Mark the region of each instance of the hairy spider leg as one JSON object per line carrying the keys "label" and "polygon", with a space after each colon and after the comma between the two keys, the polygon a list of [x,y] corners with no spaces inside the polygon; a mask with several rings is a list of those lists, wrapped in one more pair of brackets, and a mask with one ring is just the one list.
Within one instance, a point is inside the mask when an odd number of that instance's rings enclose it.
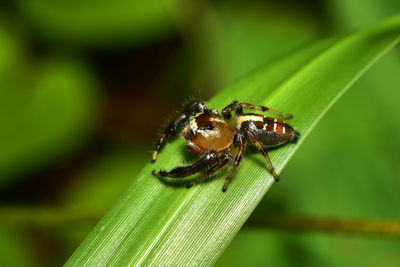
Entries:
{"label": "hairy spider leg", "polygon": [[256,147],[263,156],[264,156],[268,163],[270,167],[272,175],[273,175],[276,182],[280,181],[279,180],[279,178],[275,171],[274,166],[273,168],[272,162],[268,154],[263,148],[257,140],[255,135],[254,134],[254,133],[249,130],[247,130],[247,132],[250,138],[255,145]]}
{"label": "hairy spider leg", "polygon": [[264,112],[268,112],[279,116],[286,119],[291,119],[293,116],[289,114],[286,114],[276,110],[263,106],[250,104],[248,103],[240,103],[236,101],[234,101],[234,102],[227,106],[222,110],[222,114],[225,119],[227,119],[231,118],[231,111],[235,110],[236,111],[236,115],[243,115],[243,108],[255,110],[259,110]]}
{"label": "hairy spider leg", "polygon": [[223,167],[231,160],[232,160],[232,156],[229,151],[217,159],[216,163],[207,171],[202,175],[196,179],[188,183],[186,186],[188,188],[192,187],[193,185],[198,183]]}
{"label": "hairy spider leg", "polygon": [[236,169],[239,165],[243,156],[244,151],[246,146],[246,143],[242,134],[237,134],[236,138],[238,147],[238,151],[236,156],[233,162],[233,165],[230,173],[227,177],[224,185],[222,189],[223,192],[226,192],[227,189],[230,181]]}
{"label": "hairy spider leg", "polygon": [[200,171],[205,168],[210,164],[214,162],[217,159],[215,153],[211,153],[206,155],[193,164],[188,166],[178,167],[175,168],[170,171],[169,172],[160,170],[160,171],[153,170],[152,174],[163,176],[163,177],[180,178],[186,177],[194,174]]}
{"label": "hairy spider leg", "polygon": [[179,115],[176,119],[169,124],[165,130],[163,135],[160,138],[152,155],[151,163],[155,161],[159,152],[165,144],[168,138],[174,137],[175,136],[181,131],[184,124],[188,122],[190,116],[192,116],[198,113],[202,113],[206,111],[207,110],[206,106],[203,102],[199,101],[195,101],[197,102],[192,102],[185,106],[183,113]]}

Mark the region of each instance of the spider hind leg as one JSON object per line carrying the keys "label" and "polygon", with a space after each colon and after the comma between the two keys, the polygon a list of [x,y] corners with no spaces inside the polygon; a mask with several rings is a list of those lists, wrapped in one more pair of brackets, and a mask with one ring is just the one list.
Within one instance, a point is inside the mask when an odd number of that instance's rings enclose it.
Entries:
{"label": "spider hind leg", "polygon": [[279,111],[272,109],[268,107],[246,103],[239,103],[238,101],[234,101],[229,105],[225,107],[222,111],[222,114],[225,119],[229,119],[231,116],[231,111],[235,111],[236,115],[243,115],[243,108],[262,111],[264,112],[268,112],[279,116],[286,119],[291,119],[293,116],[289,114],[283,113]]}
{"label": "spider hind leg", "polygon": [[233,162],[233,165],[230,173],[226,178],[225,184],[224,185],[222,189],[223,192],[226,192],[229,184],[235,171],[239,165],[243,156],[244,151],[246,147],[246,141],[244,136],[240,134],[239,134],[235,136],[236,143],[237,141],[238,150],[237,154]]}
{"label": "spider hind leg", "polygon": [[275,180],[275,182],[277,182],[279,181],[279,177],[275,171],[271,160],[268,154],[263,148],[259,142],[258,142],[254,133],[249,130],[247,130],[247,132],[251,140],[259,151],[265,158],[267,161],[267,162],[270,167],[271,172]]}

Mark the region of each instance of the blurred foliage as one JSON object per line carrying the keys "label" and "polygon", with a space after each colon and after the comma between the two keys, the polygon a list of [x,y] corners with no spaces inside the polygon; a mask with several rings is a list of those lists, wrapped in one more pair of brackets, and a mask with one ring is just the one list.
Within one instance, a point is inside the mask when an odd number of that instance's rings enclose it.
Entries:
{"label": "blurred foliage", "polygon": [[294,2],[290,8],[282,9],[282,4],[273,2],[267,3],[260,1],[247,1],[245,5],[239,1],[217,1],[214,5],[207,1],[200,1],[201,4],[178,0],[179,6],[170,4],[169,6],[174,19],[185,40],[189,54],[191,70],[190,74],[191,84],[195,94],[198,92],[214,94],[216,90],[227,86],[247,73],[264,63],[279,57],[302,45],[306,44],[320,36],[323,28],[317,22],[316,17],[312,17],[312,10],[305,8],[303,4]]}
{"label": "blurred foliage", "polygon": [[[78,207],[82,210],[96,210],[103,212],[109,209],[116,199],[130,184],[133,178],[135,178],[142,168],[143,165],[148,162],[148,158],[142,156],[148,154],[145,148],[136,145],[125,148],[121,148],[98,159],[93,166],[89,166],[74,183],[71,183],[65,190],[65,196],[62,196],[62,201],[64,207]],[[92,198],[88,198],[88,195],[95,196]]]}
{"label": "blurred foliage", "polygon": [[399,258],[398,252],[399,246],[399,240],[391,240],[357,237],[347,237],[317,233],[295,233],[277,232],[266,230],[248,230],[244,229],[236,237],[229,248],[220,259],[216,266],[241,266],[245,265],[250,266],[329,266],[387,266],[391,267],[398,266]]}
{"label": "blurred foliage", "polygon": [[395,14],[399,12],[400,8],[399,1],[395,0],[386,0],[382,1],[370,0],[365,1],[361,0],[345,1],[347,0],[325,0],[327,7],[327,12],[329,13],[332,20],[332,23],[336,30],[344,30],[353,29],[366,26],[372,23],[375,23],[384,18]]}
{"label": "blurred foliage", "polygon": [[49,158],[60,155],[75,148],[93,124],[96,98],[93,92],[96,86],[93,81],[89,72],[83,65],[70,59],[54,58],[37,63],[33,66],[28,62],[21,69],[9,70],[0,81],[1,85],[0,98],[0,112],[1,116],[0,145],[2,149],[0,156],[0,179],[3,180],[26,171],[43,162],[52,163]]}
{"label": "blurred foliage", "polygon": [[[182,1],[178,0],[128,1],[79,1],[19,0],[3,2],[0,19],[0,203],[5,206],[22,205],[55,205],[61,209],[78,208],[102,216],[131,182],[147,160],[156,128],[179,101],[191,95],[207,98],[258,66],[331,33],[349,31],[371,24],[400,11],[400,2],[396,0],[347,1],[343,0],[285,1]],[[282,174],[282,180],[260,204],[254,215],[280,213],[337,216],[347,218],[399,219],[397,194],[399,166],[400,126],[394,115],[399,114],[399,51],[397,47],[359,81],[322,120]],[[244,264],[254,266],[272,265],[289,266],[398,265],[399,241],[318,234],[283,233],[267,229],[249,229],[243,228],[217,264],[238,266]],[[0,233],[0,266],[51,266],[63,264],[96,223],[96,218],[52,227],[2,225]],[[118,129],[124,129],[125,139],[118,136]],[[128,65],[117,63],[129,61]]]}
{"label": "blurred foliage", "polygon": [[34,252],[29,244],[28,240],[29,238],[25,234],[20,228],[11,226],[6,224],[0,224],[0,261],[2,266],[19,266],[23,267],[28,266],[39,266],[39,261],[37,255],[34,255]]}
{"label": "blurred foliage", "polygon": [[2,20],[0,20],[0,59],[1,57],[0,66],[0,76],[3,80],[4,78],[10,68],[14,65],[20,55],[20,50],[19,43],[15,39],[12,34],[10,29],[8,29],[6,23]]}
{"label": "blurred foliage", "polygon": [[64,259],[56,264],[62,264],[65,259],[69,258],[72,252],[79,246],[83,239],[90,231],[94,227],[96,220],[100,219],[108,209],[112,207],[118,196],[124,192],[131,182],[133,178],[137,176],[143,165],[148,162],[148,158],[142,156],[147,154],[147,150],[140,146],[128,146],[128,148],[121,148],[100,158],[83,172],[77,180],[66,187],[60,199],[60,203],[65,210],[74,210],[81,214],[87,214],[87,211],[92,211],[89,213],[97,215],[93,219],[76,226],[65,225],[63,231],[54,230],[54,235],[60,242],[60,246],[64,247],[59,251],[63,252],[62,259]]}
{"label": "blurred foliage", "polygon": [[129,42],[139,43],[156,39],[164,38],[173,32],[172,24],[165,9],[164,4],[162,0],[152,0],[148,1],[130,0],[107,1],[103,0],[80,1],[18,0],[17,3],[18,10],[24,15],[27,23],[41,36],[49,40],[64,43],[81,46],[82,45],[96,47],[117,45]]}

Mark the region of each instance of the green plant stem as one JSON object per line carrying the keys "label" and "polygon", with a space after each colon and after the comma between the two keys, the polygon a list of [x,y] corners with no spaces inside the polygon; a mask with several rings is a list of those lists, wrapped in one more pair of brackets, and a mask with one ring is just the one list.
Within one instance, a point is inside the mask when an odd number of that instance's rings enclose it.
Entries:
{"label": "green plant stem", "polygon": [[84,221],[90,221],[94,222],[99,220],[105,213],[107,211],[93,210],[81,210],[68,208],[66,209],[54,207],[0,207],[0,223],[17,224],[23,225],[32,224],[41,226],[54,225],[58,225],[72,223],[81,223]]}
{"label": "green plant stem", "polygon": [[[265,216],[253,216],[245,223],[244,227],[250,228],[277,229],[281,229],[293,231],[320,231],[330,233],[346,233],[363,236],[366,235],[378,235],[383,237],[400,238],[400,221],[366,220],[368,219],[348,219],[328,217],[316,217],[300,215],[267,215]],[[85,221],[96,223],[107,211],[95,210],[91,210],[63,209],[55,207],[41,207],[37,208],[21,207],[0,207],[0,223],[20,225],[35,225],[45,227],[51,225],[62,225],[72,223],[81,223]]]}
{"label": "green plant stem", "polygon": [[270,228],[275,229],[281,229],[293,231],[319,231],[337,233],[347,233],[357,235],[376,235],[384,237],[400,238],[400,221],[391,221],[356,219],[348,219],[324,217],[312,217],[288,215],[273,215],[269,216],[251,216],[244,226],[246,227],[253,228],[253,227],[266,229]]}

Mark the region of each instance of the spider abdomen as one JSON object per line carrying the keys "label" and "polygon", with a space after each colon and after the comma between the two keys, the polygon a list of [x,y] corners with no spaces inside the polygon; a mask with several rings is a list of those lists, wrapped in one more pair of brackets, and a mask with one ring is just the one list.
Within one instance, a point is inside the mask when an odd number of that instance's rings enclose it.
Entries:
{"label": "spider abdomen", "polygon": [[237,129],[241,131],[249,130],[253,133],[257,140],[265,146],[270,147],[278,146],[283,144],[287,142],[295,142],[299,136],[298,132],[294,131],[292,127],[288,124],[280,120],[273,118],[257,114],[246,114],[237,118]]}

